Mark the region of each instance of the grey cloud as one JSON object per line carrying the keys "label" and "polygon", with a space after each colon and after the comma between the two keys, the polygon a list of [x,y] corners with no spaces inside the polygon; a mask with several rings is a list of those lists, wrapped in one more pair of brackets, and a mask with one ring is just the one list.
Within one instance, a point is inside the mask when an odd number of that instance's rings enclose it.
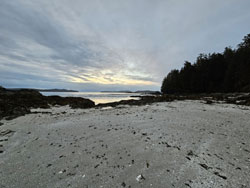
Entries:
{"label": "grey cloud", "polygon": [[150,81],[154,82],[155,80],[153,78],[149,77],[142,76],[130,75],[126,75],[130,78],[136,80],[149,81]]}
{"label": "grey cloud", "polygon": [[[149,0],[78,0],[74,1],[62,0],[10,0],[2,0],[0,4],[0,62],[1,72],[0,79],[5,86],[22,85],[25,81],[27,85],[38,84],[42,86],[53,87],[57,85],[81,89],[94,88],[122,88],[126,86],[103,85],[94,83],[71,83],[66,77],[72,77],[86,81],[97,76],[102,76],[107,80],[112,81],[113,77],[121,75],[131,79],[161,83],[162,78],[173,68],[180,68],[185,60],[194,61],[199,53],[206,53],[223,50],[228,45],[234,46],[249,32],[250,24],[249,1],[241,0],[224,0],[220,1],[214,0],[207,0],[203,1],[197,0],[190,1],[158,0],[153,1]],[[101,71],[106,69],[111,72],[101,73]],[[156,86],[146,86],[154,88]],[[127,86],[133,88],[135,86]]]}
{"label": "grey cloud", "polygon": [[27,73],[20,73],[14,72],[8,71],[10,72],[5,71],[5,72],[0,71],[1,77],[1,79],[7,80],[15,78],[15,80],[21,80],[25,79],[30,80],[36,80],[49,81],[47,82],[51,81],[51,78],[48,78],[44,76],[31,74]]}
{"label": "grey cloud", "polygon": [[[49,57],[55,61],[59,60],[63,60],[67,64],[74,64],[83,66],[90,64],[94,67],[94,62],[88,62],[93,58],[102,58],[100,57],[95,57],[103,55],[100,53],[97,55],[95,51],[91,50],[89,46],[94,45],[98,46],[98,44],[90,44],[94,42],[83,40],[79,40],[74,38],[68,34],[64,27],[59,24],[51,17],[46,16],[39,11],[34,10],[38,7],[26,7],[21,2],[6,1],[1,4],[0,12],[0,16],[6,19],[0,19],[0,24],[1,28],[6,34],[6,36],[0,38],[1,41],[3,41],[2,46],[12,48],[11,50],[21,48],[20,44],[15,43],[13,39],[18,40],[27,38],[33,41],[52,50],[54,54]],[[22,45],[26,45],[24,40]],[[7,34],[10,30],[11,32]],[[27,57],[28,60],[30,57]]]}

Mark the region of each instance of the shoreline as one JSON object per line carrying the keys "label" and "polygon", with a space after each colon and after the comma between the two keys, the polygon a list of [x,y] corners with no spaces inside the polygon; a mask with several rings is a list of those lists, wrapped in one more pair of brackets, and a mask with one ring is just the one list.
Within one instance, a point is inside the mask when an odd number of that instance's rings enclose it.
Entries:
{"label": "shoreline", "polygon": [[[137,99],[133,99],[123,100],[115,102],[103,103],[95,104],[92,100],[80,97],[72,97],[50,96],[45,96],[36,90],[23,89],[19,90],[8,90],[4,88],[0,88],[0,107],[1,105],[0,114],[0,120],[5,118],[10,120],[23,115],[30,113],[32,108],[45,108],[47,109],[57,105],[62,106],[68,105],[74,109],[81,108],[79,109],[90,108],[106,107],[110,106],[113,107],[121,105],[145,105],[154,103],[159,102],[169,102],[183,100],[204,100],[207,104],[218,103],[216,102],[223,103],[234,104],[241,105],[250,106],[250,93],[221,93],[199,94],[178,94],[172,95],[168,94],[158,95],[143,95],[137,96],[136,95]],[[135,97],[134,95],[130,97]]]}

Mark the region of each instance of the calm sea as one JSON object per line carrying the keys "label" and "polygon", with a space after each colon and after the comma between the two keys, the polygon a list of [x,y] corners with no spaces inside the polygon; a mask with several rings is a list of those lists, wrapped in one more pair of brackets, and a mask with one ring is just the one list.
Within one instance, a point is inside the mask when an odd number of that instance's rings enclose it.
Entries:
{"label": "calm sea", "polygon": [[89,99],[95,102],[95,104],[104,103],[114,102],[122,100],[137,99],[139,98],[135,97],[133,98],[129,96],[131,96],[142,95],[139,93],[122,93],[100,92],[40,92],[44,95],[47,96],[56,95],[64,97],[72,96],[75,97],[81,97]]}

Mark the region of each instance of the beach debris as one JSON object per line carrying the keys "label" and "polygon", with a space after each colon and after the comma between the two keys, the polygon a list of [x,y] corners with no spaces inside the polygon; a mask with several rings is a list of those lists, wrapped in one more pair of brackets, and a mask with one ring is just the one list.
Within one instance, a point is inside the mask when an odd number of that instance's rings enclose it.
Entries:
{"label": "beach debris", "polygon": [[214,174],[221,178],[226,180],[227,178],[227,177],[220,174],[218,173],[220,172],[214,172]]}
{"label": "beach debris", "polygon": [[213,167],[210,167],[203,163],[204,164],[199,163],[201,164],[198,164],[206,170],[208,170],[212,168]]}
{"label": "beach debris", "polygon": [[167,148],[168,147],[173,147],[166,142],[162,142],[159,144],[165,144]]}
{"label": "beach debris", "polygon": [[14,131],[7,129],[8,130],[4,130],[0,132],[0,136],[4,136],[9,135],[14,133],[16,131]]}
{"label": "beach debris", "polygon": [[142,174],[141,174],[137,176],[136,179],[139,183],[140,182],[146,179],[145,178]]}
{"label": "beach debris", "polygon": [[69,176],[73,176],[77,174],[73,172],[70,172],[66,175]]}
{"label": "beach debris", "polygon": [[250,153],[250,151],[244,148],[243,149],[244,151]]}
{"label": "beach debris", "polygon": [[216,157],[222,160],[224,160],[222,157],[216,154],[214,154]]}
{"label": "beach debris", "polygon": [[172,146],[172,147],[177,149],[180,150],[180,147],[176,146]]}
{"label": "beach debris", "polygon": [[189,156],[193,156],[194,154],[192,150],[191,150],[186,154]]}
{"label": "beach debris", "polygon": [[191,150],[189,150],[187,154],[187,155],[191,157],[192,156],[198,157],[198,155],[197,155]]}
{"label": "beach debris", "polygon": [[2,143],[1,145],[0,143],[0,153],[3,153],[4,152],[3,147]]}
{"label": "beach debris", "polygon": [[8,141],[8,137],[2,137],[1,139],[0,137],[0,142],[4,141]]}
{"label": "beach debris", "polygon": [[106,107],[102,107],[101,110],[105,110],[112,109],[114,107],[108,106]]}
{"label": "beach debris", "polygon": [[121,186],[124,187],[126,187],[126,183],[124,182],[122,182]]}
{"label": "beach debris", "polygon": [[58,174],[61,174],[66,172],[66,170],[64,169],[60,171],[59,170]]}

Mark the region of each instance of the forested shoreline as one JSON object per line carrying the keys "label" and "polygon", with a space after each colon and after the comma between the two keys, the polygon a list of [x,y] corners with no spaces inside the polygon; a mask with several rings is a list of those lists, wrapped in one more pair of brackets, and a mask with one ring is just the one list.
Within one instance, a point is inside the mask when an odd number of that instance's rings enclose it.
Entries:
{"label": "forested shoreline", "polygon": [[196,61],[192,65],[190,62],[186,61],[183,68],[180,70],[175,69],[170,72],[164,79],[162,83],[161,91],[166,94],[185,93],[211,93],[220,92],[224,93],[231,92],[250,92],[250,34],[244,37],[243,42],[238,45],[236,49],[232,49],[231,47],[226,47],[223,53],[201,54],[198,56]]}

